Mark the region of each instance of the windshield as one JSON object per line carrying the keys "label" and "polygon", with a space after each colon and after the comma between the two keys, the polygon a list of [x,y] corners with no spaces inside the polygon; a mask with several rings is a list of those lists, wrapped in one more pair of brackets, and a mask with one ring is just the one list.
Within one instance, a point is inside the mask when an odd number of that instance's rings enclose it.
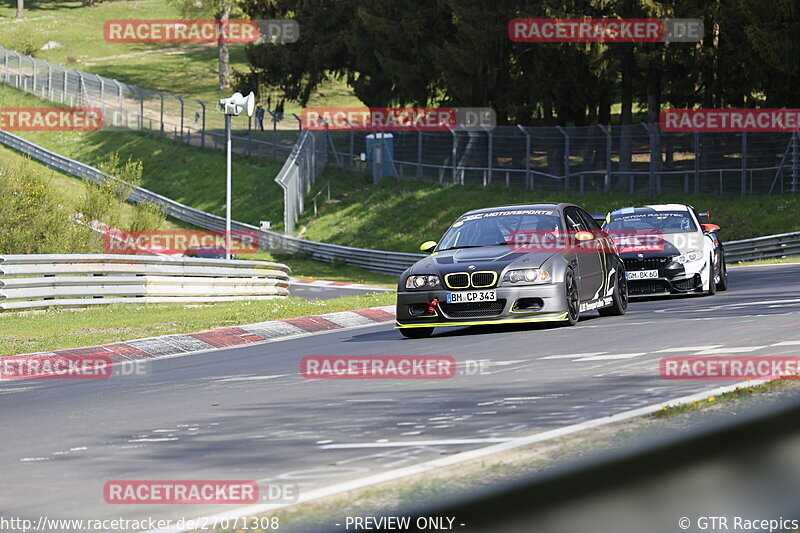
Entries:
{"label": "windshield", "polygon": [[606,223],[604,229],[611,231],[628,231],[661,233],[666,234],[697,232],[697,228],[688,211],[665,211],[641,210],[637,209],[627,213],[612,213],[610,222]]}
{"label": "windshield", "polygon": [[504,245],[514,242],[514,235],[524,232],[553,232],[561,229],[560,218],[555,210],[519,210],[482,213],[463,216],[454,223],[445,234],[436,250],[440,251],[448,249],[485,246]]}

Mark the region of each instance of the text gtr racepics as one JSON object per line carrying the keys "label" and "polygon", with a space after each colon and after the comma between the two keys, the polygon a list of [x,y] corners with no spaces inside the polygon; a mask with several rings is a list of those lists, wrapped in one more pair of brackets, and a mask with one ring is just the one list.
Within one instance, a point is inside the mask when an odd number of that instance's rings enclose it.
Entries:
{"label": "text gtr racepics", "polygon": [[618,209],[608,214],[603,228],[612,236],[625,265],[631,295],[675,294],[697,292],[712,295],[718,290],[723,291],[727,289],[727,273],[723,248],[716,234],[720,226],[700,223],[700,214],[691,206],[680,204],[668,204]]}
{"label": "text gtr racepics", "polygon": [[611,241],[588,212],[575,205],[563,203],[507,206],[470,211],[459,217],[445,233],[440,243],[428,241],[420,249],[432,255],[419,261],[401,275],[397,295],[397,326],[405,337],[419,338],[430,335],[435,327],[544,321],[558,321],[574,326],[582,312],[597,310],[603,315],[623,315],[627,307],[627,288],[623,264]]}

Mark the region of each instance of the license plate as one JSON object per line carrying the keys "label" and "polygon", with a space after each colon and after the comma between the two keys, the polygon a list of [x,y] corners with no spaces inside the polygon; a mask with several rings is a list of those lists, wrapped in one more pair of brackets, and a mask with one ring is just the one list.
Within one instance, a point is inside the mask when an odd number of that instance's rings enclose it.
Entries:
{"label": "license plate", "polygon": [[640,271],[627,271],[626,276],[628,280],[634,280],[649,279],[658,278],[658,270],[644,270]]}
{"label": "license plate", "polygon": [[447,303],[460,303],[479,302],[496,301],[496,291],[492,290],[486,290],[482,291],[471,291],[447,293],[446,297]]}

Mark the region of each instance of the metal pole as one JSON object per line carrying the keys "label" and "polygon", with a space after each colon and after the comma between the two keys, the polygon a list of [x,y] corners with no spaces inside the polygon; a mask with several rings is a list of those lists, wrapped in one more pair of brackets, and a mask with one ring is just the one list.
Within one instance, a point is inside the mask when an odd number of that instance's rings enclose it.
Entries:
{"label": "metal pole", "polygon": [[48,90],[48,100],[52,101],[52,66],[48,61],[48,80],[47,84]]}
{"label": "metal pole", "polygon": [[31,58],[32,64],[32,81],[33,85],[32,90],[31,92],[35,94],[36,90],[36,81],[37,67],[35,59]]}
{"label": "metal pole", "polygon": [[452,160],[452,179],[454,185],[456,182],[456,159],[457,153],[456,136],[455,131],[451,128],[452,140],[452,152],[451,156]]}
{"label": "metal pole", "polygon": [[523,126],[519,125],[517,126],[523,133],[526,137],[525,160],[525,180],[526,188],[530,189],[533,188],[533,184],[530,173],[530,155],[531,145],[530,136]]}
{"label": "metal pole", "polygon": [[181,96],[177,95],[173,95],[180,101],[181,112],[180,121],[180,135],[181,141],[183,141],[184,133],[184,111],[185,107],[184,100]]}
{"label": "metal pole", "polygon": [[159,91],[160,101],[160,127],[161,135],[164,136],[164,94],[160,92]]}
{"label": "metal pole", "polygon": [[792,172],[791,170],[792,179],[790,192],[794,193],[798,192],[798,145],[797,139],[798,133],[794,132],[792,136]]}
{"label": "metal pole", "polygon": [[570,163],[569,159],[570,147],[569,134],[560,126],[555,127],[561,132],[564,137],[564,191],[569,192],[570,168],[569,170]]}
{"label": "metal pole", "polygon": [[422,148],[423,148],[422,143],[422,131],[418,129],[417,148],[417,161],[416,178],[421,180],[422,176],[422,157],[423,153]]}
{"label": "metal pole", "polygon": [[487,165],[488,171],[487,175],[488,179],[488,183],[491,184],[492,180],[493,154],[493,139],[492,130],[488,130],[488,150]]}
{"label": "metal pole", "polygon": [[204,102],[198,99],[197,102],[201,105],[202,109],[202,118],[201,141],[201,147],[205,147],[205,130],[206,112],[206,108]]}
{"label": "metal pole", "polygon": [[606,174],[604,178],[604,185],[603,189],[605,193],[609,193],[611,189],[611,164],[612,160],[611,156],[612,148],[612,138],[608,129],[602,124],[597,125],[606,136],[606,162],[607,170]]}
{"label": "metal pole", "polygon": [[231,169],[232,165],[231,154],[231,116],[226,114],[225,117],[227,162],[226,173],[226,232],[225,236],[226,248],[226,259],[231,260]]}
{"label": "metal pole", "polygon": [[747,132],[742,132],[742,146],[741,163],[742,167],[741,180],[741,195],[742,197],[746,196],[747,192]]}
{"label": "metal pole", "polygon": [[68,89],[68,72],[69,72],[67,68],[64,69],[63,83],[63,87],[61,103],[62,103],[66,100]]}
{"label": "metal pole", "polygon": [[694,132],[693,136],[694,138],[694,193],[699,193],[700,189],[700,178],[699,165],[700,165],[699,154],[700,138],[698,132]]}

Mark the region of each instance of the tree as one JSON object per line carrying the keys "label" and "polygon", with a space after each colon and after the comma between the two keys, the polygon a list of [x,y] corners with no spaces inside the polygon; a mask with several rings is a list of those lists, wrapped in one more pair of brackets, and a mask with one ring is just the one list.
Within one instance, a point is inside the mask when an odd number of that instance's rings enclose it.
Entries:
{"label": "tree", "polygon": [[[168,0],[178,8],[183,18],[190,19],[203,19],[214,18],[218,26],[224,26],[230,18],[236,7],[237,0]],[[220,32],[217,39],[218,61],[218,90],[225,90],[230,88],[230,71],[229,46]]]}
{"label": "tree", "polygon": [[23,18],[24,16],[23,10],[24,6],[24,0],[17,0],[17,5],[16,18]]}

